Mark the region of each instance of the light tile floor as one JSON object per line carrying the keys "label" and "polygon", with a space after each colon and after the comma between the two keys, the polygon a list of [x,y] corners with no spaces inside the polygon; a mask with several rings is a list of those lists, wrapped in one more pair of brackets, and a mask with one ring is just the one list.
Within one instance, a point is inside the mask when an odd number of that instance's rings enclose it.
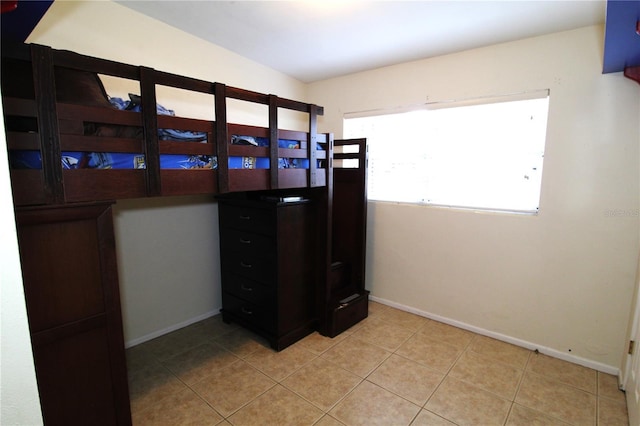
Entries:
{"label": "light tile floor", "polygon": [[333,339],[314,333],[279,353],[272,351],[263,339],[234,325],[224,324],[219,315],[127,350],[133,425],[394,425],[629,425],[624,394],[618,390],[615,377],[376,303],[370,302],[370,317]]}

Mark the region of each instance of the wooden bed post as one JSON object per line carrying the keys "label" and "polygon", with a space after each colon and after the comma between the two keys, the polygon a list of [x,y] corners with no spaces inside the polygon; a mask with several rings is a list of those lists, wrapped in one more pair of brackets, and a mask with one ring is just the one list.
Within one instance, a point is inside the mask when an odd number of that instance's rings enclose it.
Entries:
{"label": "wooden bed post", "polygon": [[309,187],[323,186],[323,183],[318,182],[317,175],[317,106],[313,105],[309,105],[309,135],[308,148],[309,170],[309,179],[308,183]]}
{"label": "wooden bed post", "polygon": [[221,193],[229,193],[228,139],[226,95],[226,86],[221,83],[214,83],[215,119],[215,137],[217,156],[218,178],[218,191]]}
{"label": "wooden bed post", "polygon": [[157,196],[161,194],[160,162],[158,136],[156,94],[154,69],[145,67],[140,67],[140,82],[142,114],[144,137],[147,195],[150,196]]}
{"label": "wooden bed post", "polygon": [[333,134],[328,134],[326,145],[326,186],[324,191],[326,211],[324,213],[324,223],[323,236],[325,240],[325,255],[323,261],[322,285],[321,285],[318,299],[320,323],[318,331],[324,335],[330,334],[331,313],[329,309],[331,294],[331,280],[333,233],[333,157],[333,147],[334,139]]}
{"label": "wooden bed post", "polygon": [[279,150],[278,119],[278,97],[273,94],[268,95],[269,122],[270,168],[270,188],[275,189],[279,188],[279,159],[278,154]]}
{"label": "wooden bed post", "polygon": [[64,196],[63,175],[61,160],[60,137],[58,123],[56,100],[55,79],[52,49],[46,46],[36,45],[31,45],[31,54],[35,97],[38,113],[38,128],[40,139],[40,144],[45,200],[47,204],[59,204],[64,203]]}

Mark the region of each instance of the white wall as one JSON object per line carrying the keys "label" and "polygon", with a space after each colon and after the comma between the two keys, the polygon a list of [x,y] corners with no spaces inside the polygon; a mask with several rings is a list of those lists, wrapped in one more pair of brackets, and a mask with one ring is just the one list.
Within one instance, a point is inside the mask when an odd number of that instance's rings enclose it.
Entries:
{"label": "white wall", "polygon": [[0,425],[37,425],[43,423],[40,407],[28,324],[20,263],[15,221],[8,167],[4,118],[0,103],[0,272],[0,337]]}
{"label": "white wall", "polygon": [[322,131],[332,130],[340,137],[344,113],[411,105],[442,100],[464,99],[550,88],[550,107],[540,209],[538,216],[487,214],[441,208],[369,202],[367,245],[367,286],[375,297],[415,311],[535,347],[610,371],[617,371],[623,349],[639,248],[639,86],[620,74],[602,75],[603,27],[595,26],[364,72],[311,84],[309,96],[327,112],[319,124]]}
{"label": "white wall", "polygon": [[[120,284],[126,343],[132,345],[218,312],[221,306],[218,245],[217,206],[211,196],[117,201],[114,212]],[[55,1],[27,41],[136,65],[142,65],[165,71],[264,93],[274,93],[282,97],[305,101],[307,86],[294,79],[194,37],[112,2],[65,2]],[[173,92],[158,89],[159,102],[184,116],[212,118],[213,97],[200,97],[198,107],[190,105]],[[228,119],[246,124],[268,125],[267,108],[253,108],[243,105],[234,107]],[[111,95],[126,96],[131,87],[106,77],[107,90]],[[283,114],[280,118],[281,127],[300,129],[300,116]]]}

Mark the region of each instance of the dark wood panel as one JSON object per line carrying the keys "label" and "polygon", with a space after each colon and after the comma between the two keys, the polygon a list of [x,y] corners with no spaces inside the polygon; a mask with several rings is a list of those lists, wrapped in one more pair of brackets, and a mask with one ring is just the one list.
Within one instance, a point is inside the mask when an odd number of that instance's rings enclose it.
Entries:
{"label": "dark wood panel", "polygon": [[225,284],[225,291],[230,293],[239,298],[261,306],[274,306],[276,289],[271,286],[265,285],[247,278],[230,273],[225,273],[223,277]]}
{"label": "dark wood panel", "polygon": [[287,334],[301,325],[307,323],[314,308],[313,302],[315,294],[315,289],[313,285],[313,259],[315,259],[315,242],[313,226],[315,222],[313,211],[313,204],[309,203],[282,205],[277,209],[278,221],[278,243],[277,247],[278,271],[278,281],[281,291],[278,292],[278,306],[280,313],[278,320],[279,331],[283,334]]}
{"label": "dark wood panel", "polygon": [[10,170],[11,182],[14,203],[16,206],[20,206],[44,204],[46,202],[46,198],[44,190],[44,178],[41,170],[15,170]]}
{"label": "dark wood panel", "polygon": [[262,137],[269,138],[269,128],[247,125],[238,124],[232,123],[228,123],[228,131],[229,135],[250,136],[258,137]]}
{"label": "dark wood panel", "polygon": [[122,138],[115,138],[99,136],[67,135],[61,135],[61,151],[68,151],[91,152],[116,152],[140,154],[144,152],[144,143],[142,139]]}
{"label": "dark wood panel", "polygon": [[189,170],[177,170],[165,169],[161,171],[161,195],[165,196],[180,195],[215,194],[218,192],[218,175],[216,170],[205,169]]}
{"label": "dark wood panel", "polygon": [[297,149],[283,148],[279,148],[278,151],[278,157],[281,158],[308,158],[308,154],[306,149]]}
{"label": "dark wood panel", "polygon": [[[250,232],[244,229],[231,229],[232,223],[226,222],[228,226],[220,229],[220,237],[225,243],[225,251],[247,254],[254,256],[260,256],[269,258],[273,258],[275,254],[272,249],[274,242],[271,236]],[[226,215],[228,211],[225,208],[223,214]],[[228,220],[234,221],[233,217]]]}
{"label": "dark wood panel", "polygon": [[276,219],[275,214],[272,209],[264,208],[257,208],[251,203],[238,202],[230,205],[224,204],[224,207],[219,209],[219,219],[225,228],[230,228],[242,231],[262,234],[271,236],[276,234]]}
{"label": "dark wood panel", "polygon": [[278,130],[278,137],[281,139],[285,139],[298,140],[303,142],[307,142],[308,137],[308,133],[307,132],[287,130],[283,129],[279,129],[281,130]]}
{"label": "dark wood panel", "polygon": [[248,252],[245,253],[233,252],[225,250],[221,255],[221,268],[226,271],[235,275],[244,277],[261,283],[265,285],[273,285],[276,278],[276,271],[273,265],[273,261],[270,257]]}
{"label": "dark wood panel", "polygon": [[232,192],[255,191],[269,189],[269,169],[229,169],[229,191]]}
{"label": "dark wood panel", "polygon": [[159,128],[184,130],[204,132],[213,132],[215,125],[214,121],[208,121],[204,120],[181,117],[165,115],[158,115],[158,126]]}
{"label": "dark wood panel", "polygon": [[25,288],[30,326],[33,333],[102,313],[105,309],[100,272],[100,262],[99,253],[95,250],[87,250],[88,247],[97,247],[98,243],[97,229],[94,220],[87,219],[61,222],[55,226],[46,223],[20,226],[18,235],[20,247],[29,251],[21,257],[24,282],[30,283]]}
{"label": "dark wood panel", "polygon": [[230,315],[236,320],[240,319],[246,324],[250,324],[254,330],[257,329],[269,333],[276,333],[276,312],[274,306],[270,306],[260,305],[237,297],[227,292],[223,292],[223,314]]}
{"label": "dark wood panel", "polygon": [[118,415],[111,377],[111,366],[107,341],[107,330],[103,327],[68,337],[38,348],[34,353],[34,359],[42,410],[46,425],[118,425]]}
{"label": "dark wood panel", "polygon": [[145,175],[145,170],[102,170],[80,169],[78,170],[65,170],[63,174],[64,178],[65,198],[66,202],[75,202],[105,200],[113,200],[129,198],[137,198],[146,196]]}
{"label": "dark wood panel", "polygon": [[57,103],[58,111],[58,117],[62,119],[92,122],[107,124],[118,124],[127,126],[142,127],[142,117],[140,113],[131,111],[124,111],[113,108],[108,108],[92,106]]}
{"label": "dark wood panel", "polygon": [[232,157],[269,157],[269,147],[260,147],[244,145],[236,145],[230,144],[228,147],[229,156]]}
{"label": "dark wood panel", "polygon": [[103,424],[110,425],[130,425],[131,421],[115,247],[110,203],[92,203],[86,204],[18,208],[16,212],[22,271],[38,386],[45,425]]}
{"label": "dark wood panel", "polygon": [[278,169],[279,179],[279,189],[295,188],[299,188],[307,186],[309,170],[305,169]]}
{"label": "dark wood panel", "polygon": [[208,155],[212,156],[215,155],[215,145],[211,143],[186,142],[159,141],[159,149],[161,154],[178,154],[201,155]]}

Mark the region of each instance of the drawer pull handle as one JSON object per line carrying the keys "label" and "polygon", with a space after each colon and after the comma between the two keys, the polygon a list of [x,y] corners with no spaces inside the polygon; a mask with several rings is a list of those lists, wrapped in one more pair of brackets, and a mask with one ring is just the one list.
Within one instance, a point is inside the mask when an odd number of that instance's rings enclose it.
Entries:
{"label": "drawer pull handle", "polygon": [[242,238],[239,238],[239,242],[243,244],[251,244],[251,240]]}
{"label": "drawer pull handle", "polygon": [[251,216],[249,215],[241,215],[238,217],[242,220],[250,220],[251,218]]}
{"label": "drawer pull handle", "polygon": [[241,309],[242,313],[246,314],[247,315],[251,315],[253,314],[252,310],[242,307]]}
{"label": "drawer pull handle", "polygon": [[249,292],[251,292],[254,290],[252,289],[254,288],[250,287],[244,285],[241,285],[241,290]]}
{"label": "drawer pull handle", "polygon": [[244,263],[246,262],[241,261],[240,264],[241,267],[246,268],[252,268],[252,265],[250,264]]}

